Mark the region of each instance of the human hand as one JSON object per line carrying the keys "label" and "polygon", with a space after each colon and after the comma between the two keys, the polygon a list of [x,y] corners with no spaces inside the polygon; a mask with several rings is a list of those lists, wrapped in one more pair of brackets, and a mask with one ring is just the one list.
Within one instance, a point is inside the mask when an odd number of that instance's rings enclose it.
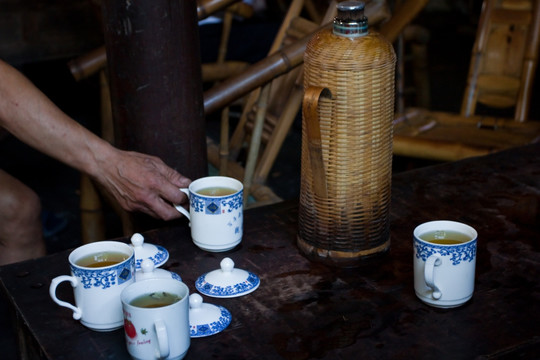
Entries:
{"label": "human hand", "polygon": [[186,188],[192,181],[169,167],[159,158],[135,152],[117,150],[114,156],[103,162],[97,179],[126,211],[138,211],[163,220],[172,220],[181,216],[180,212],[171,204],[184,204],[188,197],[178,188]]}

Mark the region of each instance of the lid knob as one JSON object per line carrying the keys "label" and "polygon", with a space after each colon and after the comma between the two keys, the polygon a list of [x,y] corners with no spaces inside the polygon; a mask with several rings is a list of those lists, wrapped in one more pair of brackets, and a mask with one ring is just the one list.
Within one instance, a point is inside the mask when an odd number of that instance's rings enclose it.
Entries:
{"label": "lid knob", "polygon": [[221,270],[224,272],[228,272],[228,273],[232,272],[232,271],[234,267],[234,262],[231,258],[225,257],[220,263]]}
{"label": "lid knob", "polygon": [[189,296],[189,303],[190,309],[197,309],[201,308],[203,301],[202,297],[199,294],[195,293],[194,293]]}
{"label": "lid knob", "polygon": [[134,233],[131,238],[131,243],[132,241],[133,246],[137,247],[141,247],[142,246],[144,241],[144,237],[139,233]]}
{"label": "lid knob", "polygon": [[154,271],[155,265],[154,267],[154,262],[150,259],[144,259],[141,263],[141,268],[144,274],[145,273],[151,273]]}

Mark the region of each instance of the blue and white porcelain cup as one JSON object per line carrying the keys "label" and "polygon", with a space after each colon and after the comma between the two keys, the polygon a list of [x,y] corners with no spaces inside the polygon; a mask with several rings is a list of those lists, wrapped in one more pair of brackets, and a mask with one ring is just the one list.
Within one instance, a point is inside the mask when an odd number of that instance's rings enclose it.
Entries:
{"label": "blue and white porcelain cup", "polygon": [[441,308],[449,308],[461,306],[472,297],[474,289],[477,241],[477,233],[475,229],[468,225],[459,222],[443,220],[424,223],[416,227],[414,231],[413,249],[414,253],[414,286],[417,297],[426,304]]}
{"label": "blue and white porcelain cup", "polygon": [[[189,198],[189,212],[181,206],[177,205],[176,208],[190,220],[191,236],[194,243],[201,249],[212,252],[224,252],[232,249],[241,242],[243,234],[243,183],[233,178],[221,176],[211,176],[198,179],[192,182],[188,189],[181,189]],[[227,189],[220,193],[221,189]]]}
{"label": "blue and white porcelain cup", "polygon": [[[81,246],[72,251],[68,258],[72,275],[61,275],[52,280],[49,290],[50,297],[59,305],[73,310],[73,318],[80,321],[84,326],[96,331],[110,331],[123,327],[123,321],[122,304],[120,298],[121,291],[135,281],[135,259],[133,247],[121,242],[111,241],[100,241]],[[75,305],[59,299],[56,295],[57,286],[68,280],[73,288]]]}

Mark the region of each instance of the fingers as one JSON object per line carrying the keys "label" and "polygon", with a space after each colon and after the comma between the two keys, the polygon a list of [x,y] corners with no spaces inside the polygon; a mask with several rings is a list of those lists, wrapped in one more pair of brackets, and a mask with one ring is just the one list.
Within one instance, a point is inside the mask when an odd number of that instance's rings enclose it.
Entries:
{"label": "fingers", "polygon": [[167,221],[175,219],[180,217],[180,212],[174,208],[171,204],[166,202],[162,199],[158,197],[154,196],[154,199],[151,201],[140,202],[131,206],[131,211],[134,211],[146,214],[154,218]]}
{"label": "fingers", "polygon": [[160,189],[160,197],[171,204],[175,205],[184,204],[188,201],[187,195],[184,192],[180,191],[180,188],[171,184],[168,184]]}
{"label": "fingers", "polygon": [[165,178],[171,183],[175,185],[178,188],[185,188],[189,186],[189,185],[192,181],[188,178],[179,173],[175,170],[169,167],[163,163],[164,169],[162,173]]}
{"label": "fingers", "polygon": [[165,177],[165,181],[159,189],[160,195],[163,199],[171,203],[176,205],[185,203],[187,200],[187,196],[183,192],[178,189],[182,188],[186,188],[190,185],[191,181],[190,179],[182,175],[173,169],[168,167],[163,163],[164,169],[163,176]]}
{"label": "fingers", "polygon": [[168,166],[159,158],[134,152],[121,152],[123,157],[116,167],[117,171],[111,173],[117,177],[110,176],[109,181],[113,192],[123,208],[129,211],[138,211],[163,220],[172,220],[181,217],[181,213],[172,205],[183,204],[187,203],[187,196],[179,189],[188,187],[192,181]]}

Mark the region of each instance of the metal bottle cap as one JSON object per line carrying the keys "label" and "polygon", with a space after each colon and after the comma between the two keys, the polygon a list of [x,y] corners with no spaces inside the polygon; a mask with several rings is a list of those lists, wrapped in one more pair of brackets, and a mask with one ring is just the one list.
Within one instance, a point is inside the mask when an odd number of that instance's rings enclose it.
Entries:
{"label": "metal bottle cap", "polygon": [[364,14],[365,4],[360,1],[346,1],[337,4],[337,9],[338,13],[333,22],[334,34],[347,37],[359,37],[367,34],[368,30],[368,19]]}

